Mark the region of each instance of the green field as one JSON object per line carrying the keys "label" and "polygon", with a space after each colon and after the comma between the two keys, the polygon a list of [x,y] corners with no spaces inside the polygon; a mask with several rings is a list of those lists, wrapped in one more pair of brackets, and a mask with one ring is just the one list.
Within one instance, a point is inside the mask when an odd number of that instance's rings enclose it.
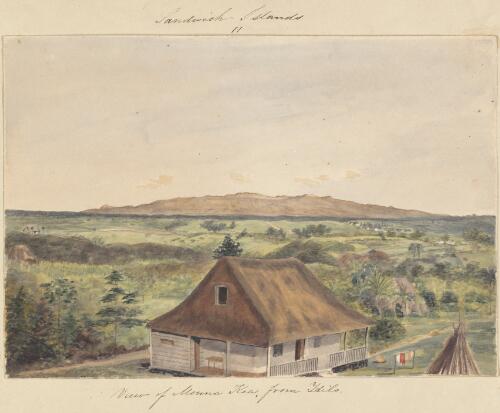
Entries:
{"label": "green field", "polygon": [[[494,217],[470,217],[448,220],[351,221],[280,219],[211,219],[226,226],[216,233],[201,225],[208,219],[200,218],[133,217],[92,216],[9,212],[7,216],[6,250],[9,256],[6,287],[7,303],[11,302],[22,286],[32,305],[42,299],[41,285],[62,278],[72,281],[77,295],[71,309],[77,318],[95,320],[102,303],[100,299],[106,291],[105,276],[115,269],[124,275],[123,289],[137,292],[137,308],[143,321],[149,320],[171,309],[184,299],[203,277],[214,263],[212,252],[228,234],[240,243],[244,256],[257,258],[294,256],[304,261],[325,285],[342,300],[356,309],[374,317],[395,317],[393,308],[386,314],[373,314],[378,304],[367,305],[359,298],[367,286],[354,285],[353,277],[369,264],[389,278],[405,277],[415,288],[414,302],[422,307],[424,292],[432,292],[435,298],[435,307],[420,314],[406,314],[398,319],[406,329],[404,336],[386,340],[371,340],[372,352],[378,352],[400,341],[451,325],[458,318],[457,312],[460,308],[469,324],[468,338],[483,375],[495,374],[496,367],[494,315],[495,307],[495,287],[484,278],[485,270],[495,268],[495,247],[489,240],[493,237],[495,225]],[[449,332],[444,332],[418,343],[416,367],[413,371],[398,371],[397,374],[421,374],[441,347]],[[98,337],[91,349],[65,350],[63,358],[84,357],[110,345],[113,334],[112,328],[96,325],[92,329]],[[130,328],[119,328],[116,344],[130,350],[148,343],[147,329],[143,325]],[[360,375],[389,375],[390,365],[377,365],[371,362],[368,368],[342,373]],[[61,363],[60,356],[15,366],[18,370]],[[13,255],[12,248],[24,244],[34,257],[31,261]],[[321,234],[299,235],[297,230],[319,225],[326,227],[327,231]],[[141,376],[144,372],[138,368],[135,375],[125,368],[123,375],[129,377]],[[385,293],[390,301],[402,294],[392,289]],[[475,238],[467,235],[471,228],[486,236]],[[269,228],[282,229],[282,236],[270,235]],[[421,245],[418,256],[411,252],[411,244]],[[452,297],[451,302],[444,302],[445,291]],[[370,225],[380,226],[377,232]]]}

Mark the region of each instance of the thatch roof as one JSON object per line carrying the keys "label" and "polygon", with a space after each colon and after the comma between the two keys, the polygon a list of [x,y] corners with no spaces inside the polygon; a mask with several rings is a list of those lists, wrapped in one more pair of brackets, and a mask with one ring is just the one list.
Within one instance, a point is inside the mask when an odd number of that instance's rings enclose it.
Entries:
{"label": "thatch roof", "polygon": [[[307,268],[302,262],[296,259],[250,259],[231,257],[225,257],[220,259],[189,297],[173,310],[151,321],[149,325],[153,330],[233,341],[245,344],[261,345],[265,346],[297,339],[364,328],[373,323],[370,319],[341,303],[332,294]],[[235,293],[242,292],[239,301],[248,303],[250,310],[244,313],[243,309],[233,308],[230,313],[222,313],[221,306],[214,306],[212,301],[206,301],[201,309],[198,309],[199,302],[213,296],[210,285],[225,280],[234,283]],[[247,317],[246,313],[254,313],[252,319],[238,324],[238,319]],[[218,311],[215,317],[213,311]]]}
{"label": "thatch roof", "polygon": [[393,279],[395,285],[398,290],[402,293],[413,295],[417,294],[416,293],[416,289],[414,285],[405,277],[398,277]]}
{"label": "thatch roof", "polygon": [[28,246],[23,244],[17,244],[12,247],[8,250],[8,254],[7,254],[9,259],[23,262],[32,263],[36,262],[36,258]]}
{"label": "thatch roof", "polygon": [[427,374],[456,375],[479,375],[480,373],[471,351],[466,340],[464,323],[461,321],[458,326],[459,327],[454,328],[454,333],[448,339],[442,351],[427,369]]}

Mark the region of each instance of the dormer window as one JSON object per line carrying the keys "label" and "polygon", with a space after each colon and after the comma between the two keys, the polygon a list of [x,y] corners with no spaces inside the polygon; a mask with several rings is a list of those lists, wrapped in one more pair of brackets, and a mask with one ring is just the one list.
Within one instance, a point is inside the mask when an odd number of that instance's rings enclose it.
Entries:
{"label": "dormer window", "polygon": [[228,296],[228,288],[225,286],[216,286],[215,289],[215,298],[216,304],[221,305],[225,305],[227,304]]}

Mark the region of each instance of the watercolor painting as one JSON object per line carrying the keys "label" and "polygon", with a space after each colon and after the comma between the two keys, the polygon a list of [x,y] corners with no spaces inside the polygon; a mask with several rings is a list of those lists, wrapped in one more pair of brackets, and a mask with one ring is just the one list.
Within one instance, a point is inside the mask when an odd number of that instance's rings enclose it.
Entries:
{"label": "watercolor painting", "polygon": [[10,36],[4,38],[5,196],[5,359],[8,377],[87,377],[167,379],[171,377],[305,377],[447,375],[496,376],[496,137],[497,49],[495,37],[161,36]]}

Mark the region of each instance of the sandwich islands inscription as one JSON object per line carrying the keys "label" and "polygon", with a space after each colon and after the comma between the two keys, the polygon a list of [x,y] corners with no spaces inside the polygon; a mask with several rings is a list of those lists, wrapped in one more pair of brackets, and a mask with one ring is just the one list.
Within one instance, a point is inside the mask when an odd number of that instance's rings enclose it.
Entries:
{"label": "sandwich islands inscription", "polygon": [[274,397],[291,397],[306,394],[336,394],[340,392],[339,384],[333,383],[324,384],[313,380],[313,382],[300,385],[291,385],[273,384],[266,386],[254,386],[246,383],[232,384],[226,388],[220,387],[216,390],[210,390],[206,389],[202,386],[198,386],[191,384],[185,384],[177,387],[173,386],[169,386],[160,391],[152,392],[136,392],[128,388],[124,387],[115,392],[111,396],[112,399],[124,401],[131,401],[144,400],[144,406],[148,411],[159,407],[170,399],[193,398],[198,398],[202,399],[207,398],[234,397],[246,398],[250,401],[260,403]]}
{"label": "sandwich islands inscription", "polygon": [[224,22],[229,22],[233,21],[236,25],[230,33],[239,33],[243,28],[245,23],[260,22],[296,22],[304,19],[304,14],[297,12],[276,12],[264,5],[249,11],[238,12],[232,8],[227,8],[221,11],[199,12],[192,12],[179,8],[156,19],[153,23],[162,25],[183,24],[215,23]]}

